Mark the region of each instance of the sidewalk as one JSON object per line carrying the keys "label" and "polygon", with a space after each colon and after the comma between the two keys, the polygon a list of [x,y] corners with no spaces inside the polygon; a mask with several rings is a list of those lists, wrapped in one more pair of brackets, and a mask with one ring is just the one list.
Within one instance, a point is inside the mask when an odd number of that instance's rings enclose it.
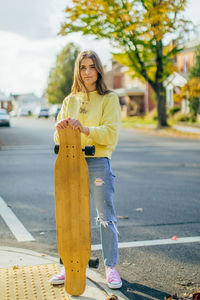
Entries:
{"label": "sidewalk", "polygon": [[97,272],[88,268],[87,269],[87,276],[86,289],[83,295],[76,297],[69,296],[65,291],[63,285],[57,286],[53,286],[49,284],[49,280],[53,275],[59,271],[59,264],[58,259],[44,254],[42,254],[25,249],[6,247],[0,247],[0,299],[19,300],[50,300],[54,299],[59,300],[80,299],[91,300],[103,300],[109,299],[113,295],[118,297],[115,299],[124,300],[129,299],[118,290],[112,290],[108,288],[105,279]]}
{"label": "sidewalk", "polygon": [[173,125],[173,128],[176,130],[187,133],[193,133],[200,134],[200,128],[193,127],[180,125]]}

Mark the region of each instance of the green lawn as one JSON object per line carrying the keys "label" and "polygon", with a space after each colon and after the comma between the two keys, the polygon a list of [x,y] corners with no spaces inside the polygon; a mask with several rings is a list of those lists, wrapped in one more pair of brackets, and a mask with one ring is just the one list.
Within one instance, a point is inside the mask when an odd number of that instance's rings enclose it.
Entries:
{"label": "green lawn", "polygon": [[142,117],[136,116],[132,116],[134,117],[123,117],[122,120],[122,127],[125,128],[142,130],[144,132],[153,135],[173,137],[179,138],[189,138],[200,139],[200,135],[196,133],[182,132],[177,130],[173,128],[173,125],[177,124],[178,125],[188,126],[199,127],[200,126],[199,122],[194,123],[184,122],[175,122],[174,119],[170,118],[168,120],[168,125],[170,126],[159,130],[157,128],[158,121],[153,118],[149,116]]}
{"label": "green lawn", "polygon": [[[122,127],[125,128],[143,128],[148,129],[146,128],[152,129],[157,128],[158,121],[151,118],[147,116],[142,117],[136,116],[132,116],[134,117],[123,117],[122,120]],[[195,127],[200,128],[200,122],[174,122],[176,121],[172,118],[170,118],[169,117],[168,122],[169,127],[174,125],[178,125]]]}
{"label": "green lawn", "polygon": [[126,117],[122,118],[122,124],[123,128],[156,128],[157,126],[157,120],[155,120],[145,117],[141,117],[135,116],[133,117]]}

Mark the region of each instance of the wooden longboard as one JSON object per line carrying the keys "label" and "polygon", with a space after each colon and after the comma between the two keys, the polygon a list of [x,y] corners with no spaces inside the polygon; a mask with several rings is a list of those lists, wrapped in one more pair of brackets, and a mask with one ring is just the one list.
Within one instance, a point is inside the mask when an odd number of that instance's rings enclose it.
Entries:
{"label": "wooden longboard", "polygon": [[65,289],[68,294],[75,296],[79,296],[84,292],[86,284],[86,268],[90,257],[91,249],[90,216],[89,189],[88,169],[81,146],[80,132],[77,130],[73,130],[68,127],[65,129],[58,130],[60,143],[59,152],[55,164],[54,172],[55,192],[56,223],[58,251],[65,268]]}

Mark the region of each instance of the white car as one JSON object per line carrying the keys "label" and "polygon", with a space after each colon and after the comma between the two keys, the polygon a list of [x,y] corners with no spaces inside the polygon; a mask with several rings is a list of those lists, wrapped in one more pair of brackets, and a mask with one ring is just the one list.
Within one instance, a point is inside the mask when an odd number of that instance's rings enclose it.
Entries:
{"label": "white car", "polygon": [[47,108],[42,108],[38,107],[35,112],[35,116],[39,118],[44,117],[44,118],[48,118],[49,117],[49,113]]}
{"label": "white car", "polygon": [[59,104],[53,104],[55,105],[51,105],[51,107],[49,109],[49,116],[55,119],[56,119],[59,112],[61,108],[61,105]]}
{"label": "white car", "polygon": [[24,108],[20,108],[18,112],[18,116],[25,116],[25,117],[30,115],[30,111],[28,109]]}
{"label": "white car", "polygon": [[5,109],[0,109],[0,126],[5,126],[10,127],[10,119],[9,115]]}

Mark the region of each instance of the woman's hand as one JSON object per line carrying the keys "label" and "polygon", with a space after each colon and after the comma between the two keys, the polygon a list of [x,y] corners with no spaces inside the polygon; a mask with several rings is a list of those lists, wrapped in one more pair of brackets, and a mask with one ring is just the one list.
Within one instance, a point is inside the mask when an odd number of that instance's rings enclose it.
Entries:
{"label": "woman's hand", "polygon": [[55,126],[57,130],[58,129],[65,129],[68,125],[69,117],[68,119],[62,120],[57,122]]}
{"label": "woman's hand", "polygon": [[76,130],[74,129],[79,129],[81,133],[83,133],[87,135],[89,135],[89,128],[87,127],[82,126],[81,122],[79,120],[75,119],[68,119],[68,123],[71,129]]}
{"label": "woman's hand", "polygon": [[85,133],[83,134],[89,135],[89,128],[87,127],[82,126],[81,122],[79,120],[75,119],[67,118],[69,119],[62,120],[56,123],[56,129],[64,129],[68,126],[73,130],[77,129],[81,131],[79,132]]}
{"label": "woman's hand", "polygon": [[83,128],[83,127],[81,123],[78,119],[72,119],[74,118],[70,119],[69,118],[68,123],[69,127],[74,130],[77,129],[79,129],[81,133]]}

